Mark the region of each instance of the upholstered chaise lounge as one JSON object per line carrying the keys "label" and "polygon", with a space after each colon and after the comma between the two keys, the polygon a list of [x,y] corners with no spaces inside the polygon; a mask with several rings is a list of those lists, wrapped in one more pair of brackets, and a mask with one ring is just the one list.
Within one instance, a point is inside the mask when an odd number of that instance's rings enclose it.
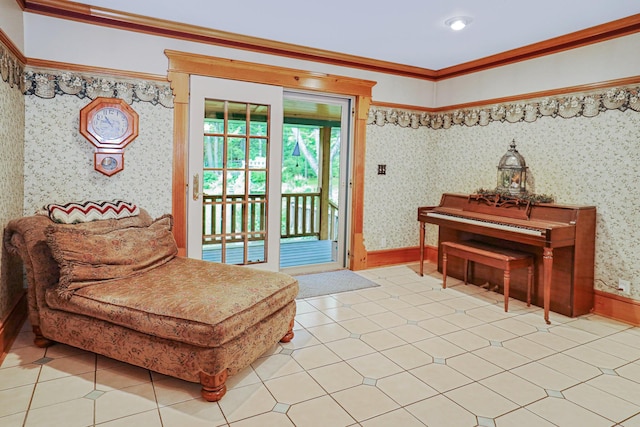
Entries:
{"label": "upholstered chaise lounge", "polygon": [[43,348],[57,341],[184,380],[202,383],[202,397],[209,401],[217,401],[226,393],[226,378],[246,367],[279,341],[286,342],[292,339],[298,285],[295,279],[285,274],[178,257],[176,245],[171,232],[171,216],[165,216],[154,221],[145,210],[139,209],[138,215],[74,224],[57,224],[46,215],[36,215],[11,221],[4,231],[5,256],[21,258],[27,274],[29,317],[35,335],[35,343]]}

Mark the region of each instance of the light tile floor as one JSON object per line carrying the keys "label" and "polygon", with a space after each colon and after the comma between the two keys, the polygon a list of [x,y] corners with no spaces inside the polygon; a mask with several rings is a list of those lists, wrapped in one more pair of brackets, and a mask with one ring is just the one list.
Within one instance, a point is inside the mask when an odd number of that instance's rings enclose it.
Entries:
{"label": "light tile floor", "polygon": [[32,344],[33,335],[26,324],[0,368],[0,426],[72,427],[77,426],[196,427],[200,426],[267,427],[287,426],[442,427],[613,426],[640,427],[640,329],[594,315],[571,319],[551,312],[552,325],[545,325],[541,310],[511,299],[509,314],[503,311],[502,295],[452,279],[449,288],[441,290],[441,277],[430,264],[424,277],[416,275],[417,265],[380,268],[359,272],[382,286],[298,301],[295,337],[291,343],[278,344],[241,373],[229,379],[227,395],[218,403],[204,402],[199,395],[199,385],[181,381],[63,345],[40,349]]}

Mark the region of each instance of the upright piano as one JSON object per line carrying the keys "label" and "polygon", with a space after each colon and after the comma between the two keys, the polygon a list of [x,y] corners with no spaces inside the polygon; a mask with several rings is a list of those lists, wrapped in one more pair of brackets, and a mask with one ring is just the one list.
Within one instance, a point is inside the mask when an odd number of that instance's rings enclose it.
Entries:
{"label": "upright piano", "polygon": [[[459,242],[467,240],[481,241],[493,245],[530,253],[535,257],[535,278],[533,287],[532,304],[544,307],[544,319],[549,324],[549,310],[571,317],[587,314],[593,309],[594,293],[594,273],[596,208],[592,206],[575,206],[546,203],[533,203],[514,198],[488,197],[476,194],[468,195],[444,193],[439,206],[418,207],[418,220],[420,224],[420,274],[423,275],[425,224],[439,225],[438,248],[443,241]],[[473,283],[502,283],[502,272],[474,263],[471,275]],[[511,296],[524,301],[526,295],[526,274],[513,271],[511,281]],[[463,278],[462,261],[453,259],[448,262],[447,274],[459,278]],[[438,270],[442,272],[442,251],[438,249]]]}

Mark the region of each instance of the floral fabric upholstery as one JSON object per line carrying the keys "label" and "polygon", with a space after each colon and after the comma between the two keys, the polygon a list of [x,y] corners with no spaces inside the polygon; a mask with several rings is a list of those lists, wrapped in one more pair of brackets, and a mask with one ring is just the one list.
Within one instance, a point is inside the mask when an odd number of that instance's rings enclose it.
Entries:
{"label": "floral fabric upholstery", "polygon": [[178,250],[172,232],[172,217],[168,215],[160,218],[147,226],[137,226],[98,232],[87,230],[77,230],[71,227],[49,226],[46,230],[47,242],[54,258],[60,267],[60,278],[57,290],[61,297],[69,299],[75,290],[107,281],[143,273],[167,262],[177,255]]}
{"label": "floral fabric upholstery", "polygon": [[46,300],[50,307],[106,320],[141,332],[200,346],[213,346],[223,344],[241,334],[247,327],[279,310],[295,299],[298,292],[297,281],[290,276],[279,273],[266,273],[260,270],[177,257],[168,262],[145,273],[78,289],[68,301],[60,297],[54,288],[47,291]]}
{"label": "floral fabric upholstery", "polygon": [[[28,286],[27,291],[27,299],[29,310],[29,319],[32,326],[37,327],[41,324],[38,314],[40,307],[45,307],[45,292],[48,288],[57,286],[59,282],[59,264],[54,260],[50,249],[46,241],[45,230],[55,223],[46,216],[42,215],[35,215],[10,221],[4,229],[3,240],[3,255],[12,260],[21,261],[26,272]],[[139,215],[116,220],[112,219],[71,225],[61,225],[61,227],[72,227],[77,230],[90,230],[94,232],[103,232],[123,228],[149,226],[153,221],[152,217],[142,208]]]}
{"label": "floral fabric upholstery", "polygon": [[[60,285],[60,269],[46,241],[45,230],[54,223],[43,214],[10,221],[4,231],[3,255],[11,258],[6,265],[13,265],[16,259],[21,260],[27,274],[27,292],[30,322],[45,338],[74,346],[188,381],[200,382],[200,374],[215,375],[226,369],[231,376],[251,363],[276,343],[290,330],[296,310],[297,281],[288,275],[176,257],[164,264],[145,272],[76,289],[69,300],[61,297],[57,290]],[[101,233],[132,227],[148,227],[154,221],[143,208],[139,215],[125,218],[56,226]]]}

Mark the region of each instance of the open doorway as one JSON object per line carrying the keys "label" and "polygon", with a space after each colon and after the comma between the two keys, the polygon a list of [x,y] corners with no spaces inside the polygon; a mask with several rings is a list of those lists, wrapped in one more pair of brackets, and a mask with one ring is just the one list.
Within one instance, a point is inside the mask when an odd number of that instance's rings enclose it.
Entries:
{"label": "open doorway", "polygon": [[282,182],[281,194],[282,202],[280,252],[280,268],[300,272],[331,270],[346,267],[346,223],[347,213],[348,152],[350,133],[350,99],[290,92],[285,91],[283,103]]}

